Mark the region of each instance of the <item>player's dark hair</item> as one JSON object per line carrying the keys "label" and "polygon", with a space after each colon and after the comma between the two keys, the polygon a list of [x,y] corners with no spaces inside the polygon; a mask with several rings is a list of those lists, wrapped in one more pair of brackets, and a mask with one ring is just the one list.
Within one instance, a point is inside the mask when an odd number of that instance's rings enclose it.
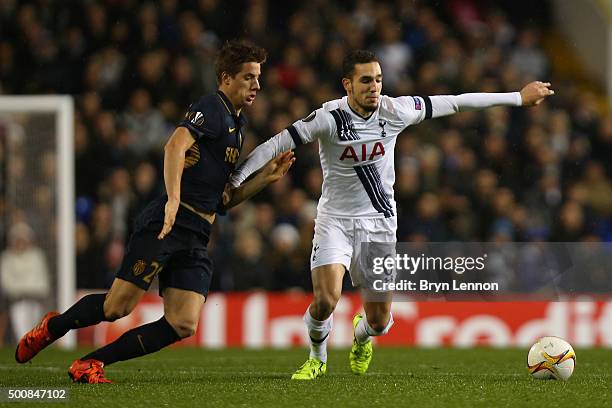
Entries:
{"label": "player's dark hair", "polygon": [[244,41],[232,40],[225,43],[219,52],[215,62],[215,69],[218,83],[221,82],[222,73],[224,72],[233,77],[241,70],[243,63],[256,62],[261,64],[265,62],[267,57],[267,52],[262,48]]}
{"label": "player's dark hair", "polygon": [[345,56],[343,60],[342,74],[343,78],[351,79],[354,73],[356,64],[368,63],[373,62],[380,62],[374,53],[366,50],[356,50],[352,51]]}

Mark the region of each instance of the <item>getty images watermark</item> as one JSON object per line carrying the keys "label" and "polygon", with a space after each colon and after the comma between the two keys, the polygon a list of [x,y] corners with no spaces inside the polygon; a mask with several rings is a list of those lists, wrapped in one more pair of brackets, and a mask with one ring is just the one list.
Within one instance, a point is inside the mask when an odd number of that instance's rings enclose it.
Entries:
{"label": "getty images watermark", "polygon": [[391,294],[407,295],[411,298],[415,297],[454,300],[511,300],[528,298],[542,300],[559,300],[582,293],[597,294],[609,294],[612,290],[612,274],[608,273],[612,258],[612,243],[592,242],[554,243],[532,242],[490,243],[362,243],[356,265],[352,265],[351,276],[353,282],[366,291],[366,295]]}
{"label": "getty images watermark", "polygon": [[455,291],[499,291],[499,282],[464,282],[453,279],[449,282],[440,282],[423,279],[417,281],[406,279],[395,280],[384,279],[390,276],[395,276],[400,270],[413,276],[419,272],[442,271],[461,275],[466,272],[481,271],[485,270],[485,262],[488,256],[487,254],[477,257],[451,257],[429,256],[422,254],[416,257],[397,253],[399,254],[372,257],[372,274],[382,276],[372,282],[372,289],[379,291],[417,291],[437,293]]}

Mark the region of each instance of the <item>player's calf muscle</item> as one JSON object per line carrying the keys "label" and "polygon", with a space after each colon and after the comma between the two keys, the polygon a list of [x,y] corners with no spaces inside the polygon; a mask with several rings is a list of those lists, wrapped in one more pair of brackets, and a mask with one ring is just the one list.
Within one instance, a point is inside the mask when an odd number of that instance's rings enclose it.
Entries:
{"label": "player's calf muscle", "polygon": [[386,328],[390,318],[390,315],[380,318],[380,317],[376,320],[370,321],[370,319],[368,319],[368,325],[374,330],[378,332],[381,332]]}
{"label": "player's calf muscle", "polygon": [[368,302],[364,304],[364,308],[368,324],[371,328],[377,331],[383,331],[387,326],[391,317],[391,302],[385,303],[372,303]]}
{"label": "player's calf muscle", "polygon": [[339,264],[331,264],[317,267],[312,270],[312,277],[314,298],[310,308],[310,312],[312,317],[318,320],[324,320],[328,318],[334,310],[340,298],[342,289],[342,281],[344,273],[344,266]]}

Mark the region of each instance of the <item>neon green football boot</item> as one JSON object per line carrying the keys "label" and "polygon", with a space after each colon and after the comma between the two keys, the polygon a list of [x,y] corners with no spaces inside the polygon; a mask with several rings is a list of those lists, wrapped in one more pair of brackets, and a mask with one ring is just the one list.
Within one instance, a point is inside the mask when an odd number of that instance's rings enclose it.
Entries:
{"label": "neon green football boot", "polygon": [[[353,344],[349,356],[349,361],[351,370],[354,374],[361,375],[365,374],[371,361],[373,352],[372,341],[370,340],[364,344],[359,344],[354,337]],[[357,325],[363,318],[362,314],[357,314],[353,319],[353,328],[355,329]]]}
{"label": "neon green football boot", "polygon": [[292,380],[312,380],[316,379],[325,375],[327,370],[327,366],[326,362],[323,362],[314,358],[310,357],[291,377]]}

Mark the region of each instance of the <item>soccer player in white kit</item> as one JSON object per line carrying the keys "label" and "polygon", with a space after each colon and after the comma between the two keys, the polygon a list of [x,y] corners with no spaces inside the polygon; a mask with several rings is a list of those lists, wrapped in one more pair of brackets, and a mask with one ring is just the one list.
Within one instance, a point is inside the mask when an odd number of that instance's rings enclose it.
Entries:
{"label": "soccer player in white kit", "polygon": [[[383,77],[377,57],[369,51],[353,51],[344,59],[342,83],[347,95],[342,98],[328,102],[305,118],[296,122],[255,149],[231,177],[231,187],[237,187],[251,174],[261,168],[271,159],[302,144],[318,141],[323,177],[322,194],[318,203],[311,259],[311,268],[314,297],[304,316],[310,339],[310,358],[293,374],[292,379],[314,380],[327,372],[327,340],[332,327],[334,309],[341,295],[343,276],[348,269],[354,286],[359,287],[367,271],[360,270],[358,261],[362,242],[396,242],[397,215],[393,192],[394,178],[394,150],[397,136],[408,126],[417,124],[426,119],[450,115],[464,110],[501,106],[529,106],[538,104],[555,91],[549,90],[550,83],[532,82],[519,92],[505,93],[473,93],[458,95],[388,97],[381,94]],[[391,293],[374,301],[364,298],[365,319],[360,313],[353,319],[354,339],[349,358],[352,373],[362,374],[366,372],[372,357],[371,337],[386,334],[393,324],[391,309]]]}

